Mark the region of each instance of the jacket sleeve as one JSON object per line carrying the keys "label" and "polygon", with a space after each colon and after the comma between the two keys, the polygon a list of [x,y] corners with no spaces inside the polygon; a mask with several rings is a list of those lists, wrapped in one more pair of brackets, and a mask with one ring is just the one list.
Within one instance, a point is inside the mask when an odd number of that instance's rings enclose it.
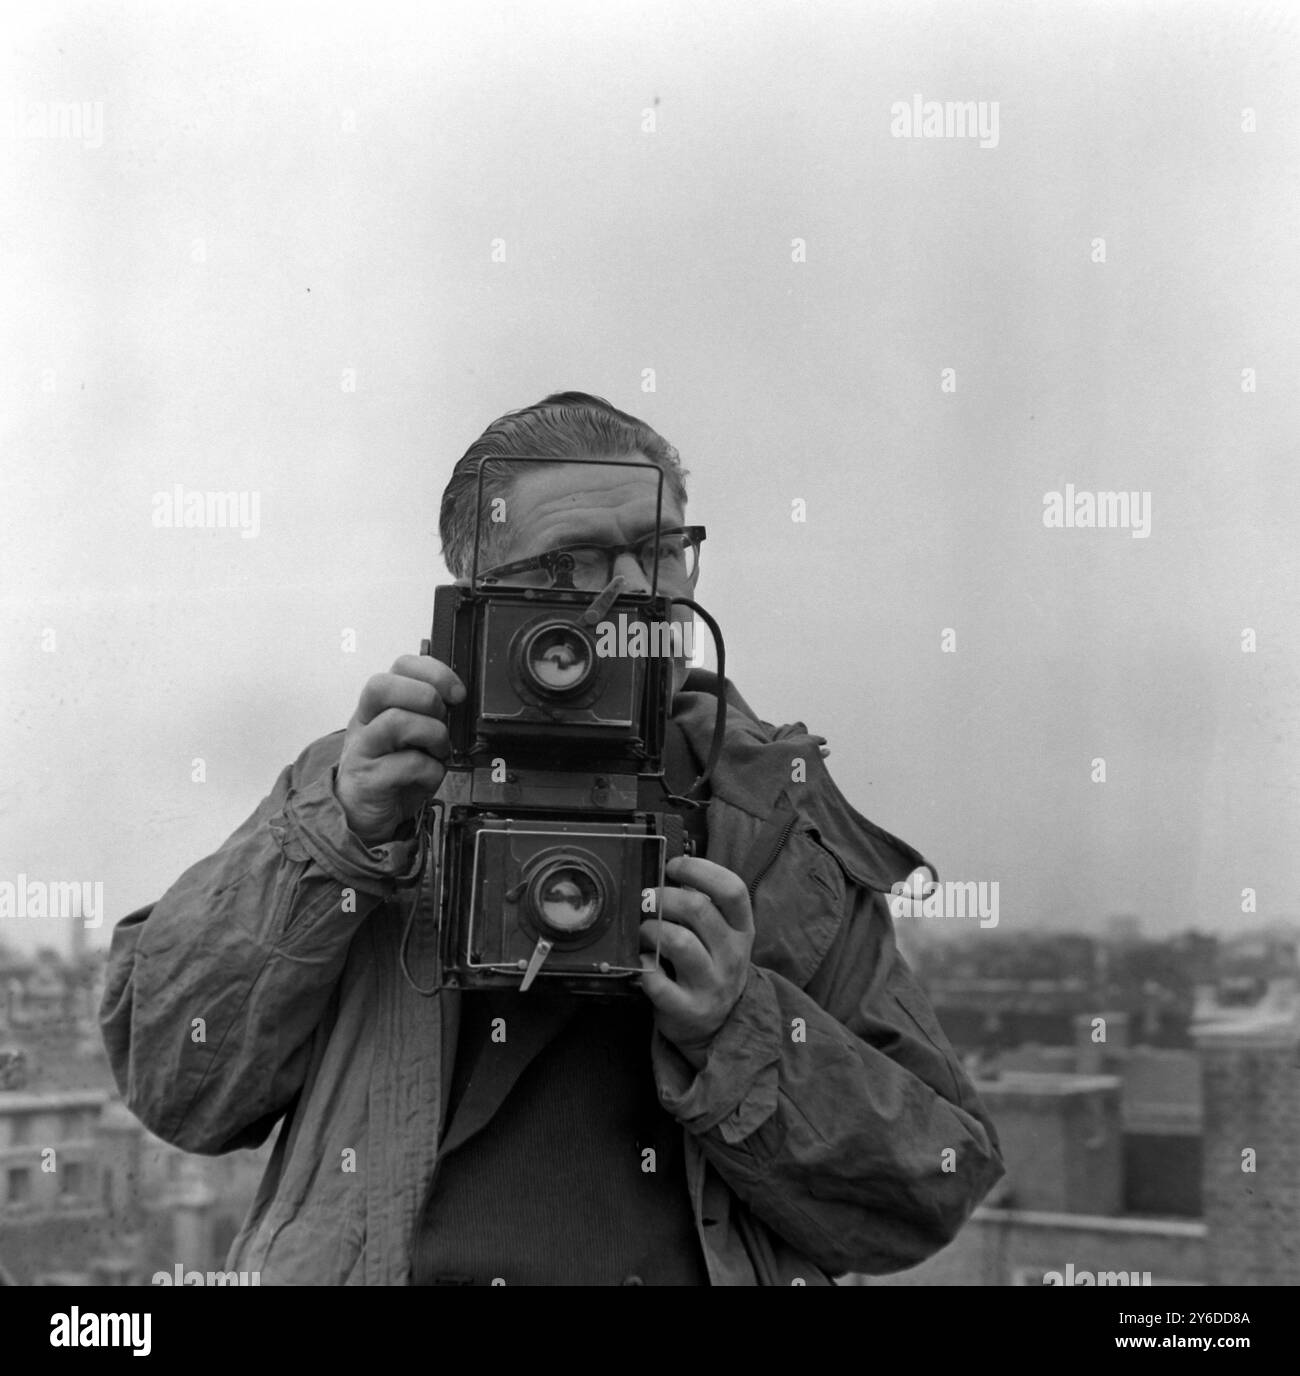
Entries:
{"label": "jacket sleeve", "polygon": [[413,877],[420,859],[410,841],[369,848],[351,833],[332,790],[341,733],[315,744],[281,773],[269,797],[215,853],[188,869],[156,904],[126,916],[114,929],[99,1018],[110,1065],[126,1106],[157,1136],[187,1151],[212,1154],[260,1144],[302,1087],[314,1032],[327,1009],[355,931],[383,898]]}
{"label": "jacket sleeve", "polygon": [[805,989],[772,970],[752,964],[744,992],[715,1039],[699,1074],[656,1031],[652,1053],[662,1103],[691,1131],[727,1184],[762,1221],[829,1274],[880,1274],[916,1265],[950,1242],[1003,1171],[996,1132],[896,944],[886,898],[880,893],[848,882],[844,891],[845,919],[826,957]]}

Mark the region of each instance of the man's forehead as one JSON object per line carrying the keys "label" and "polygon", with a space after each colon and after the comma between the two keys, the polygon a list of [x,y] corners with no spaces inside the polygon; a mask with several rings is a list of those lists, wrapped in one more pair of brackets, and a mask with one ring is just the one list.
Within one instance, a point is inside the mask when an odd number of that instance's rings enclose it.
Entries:
{"label": "man's forehead", "polygon": [[[553,544],[555,536],[611,542],[653,532],[659,470],[651,464],[641,468],[615,466],[597,460],[530,469],[517,475],[507,502],[507,524],[517,533],[516,543]],[[664,526],[680,524],[683,515],[680,505],[665,485],[661,519]]]}
{"label": "man's forehead", "polygon": [[[660,470],[647,460],[638,457],[624,461],[592,460],[526,468],[517,473],[512,484],[514,499],[522,510],[553,511],[569,507],[613,508],[626,504],[654,503]],[[665,505],[671,495],[665,488]]]}

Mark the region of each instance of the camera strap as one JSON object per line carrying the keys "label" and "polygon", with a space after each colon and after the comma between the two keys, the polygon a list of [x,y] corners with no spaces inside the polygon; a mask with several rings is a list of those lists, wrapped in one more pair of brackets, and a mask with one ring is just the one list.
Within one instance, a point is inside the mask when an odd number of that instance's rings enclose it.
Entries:
{"label": "camera strap", "polygon": [[[670,797],[682,798],[691,787],[699,772],[686,734],[679,723],[670,718],[665,733],[663,783]],[[705,855],[707,847],[707,801],[710,791],[706,785],[702,795],[697,801],[673,803],[673,809],[681,819],[684,833],[693,843],[693,853],[698,856]],[[657,810],[663,805],[661,800],[647,807],[643,801],[644,810]]]}

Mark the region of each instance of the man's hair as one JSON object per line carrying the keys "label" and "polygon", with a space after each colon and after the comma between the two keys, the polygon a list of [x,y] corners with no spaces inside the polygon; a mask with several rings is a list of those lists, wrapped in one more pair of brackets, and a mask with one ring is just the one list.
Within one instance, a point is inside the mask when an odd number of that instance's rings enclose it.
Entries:
{"label": "man's hair", "polygon": [[[671,494],[684,508],[686,500],[685,476],[677,450],[642,421],[613,407],[605,399],[579,392],[554,393],[537,404],[509,412],[492,422],[458,461],[443,494],[440,513],[440,534],[444,559],[455,578],[469,578],[473,554],[476,518],[483,520],[494,498],[506,496],[520,471],[519,465],[483,463],[482,511],[473,512],[479,460],[508,454],[542,458],[554,456],[558,462],[643,457],[661,468],[665,475],[665,501]],[[495,557],[493,536],[503,528],[484,519],[479,556]]]}

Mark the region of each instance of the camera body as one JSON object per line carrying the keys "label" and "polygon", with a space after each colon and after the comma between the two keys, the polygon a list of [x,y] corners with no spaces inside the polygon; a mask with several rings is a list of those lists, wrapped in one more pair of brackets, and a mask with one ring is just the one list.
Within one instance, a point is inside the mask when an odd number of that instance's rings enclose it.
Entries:
{"label": "camera body", "polygon": [[425,813],[433,852],[438,859],[435,888],[443,985],[464,989],[527,989],[537,980],[578,993],[619,993],[634,990],[641,972],[639,927],[656,909],[654,891],[663,885],[666,861],[689,850],[682,812],[692,804],[672,798],[664,781],[664,745],[673,692],[672,657],[609,653],[608,624],[628,629],[643,621],[642,644],[671,620],[672,599],[647,593],[595,594],[570,588],[448,586],[436,590],[432,630],[424,651],[448,664],[468,688],[464,702],[447,708],[450,754],[438,803]]}

